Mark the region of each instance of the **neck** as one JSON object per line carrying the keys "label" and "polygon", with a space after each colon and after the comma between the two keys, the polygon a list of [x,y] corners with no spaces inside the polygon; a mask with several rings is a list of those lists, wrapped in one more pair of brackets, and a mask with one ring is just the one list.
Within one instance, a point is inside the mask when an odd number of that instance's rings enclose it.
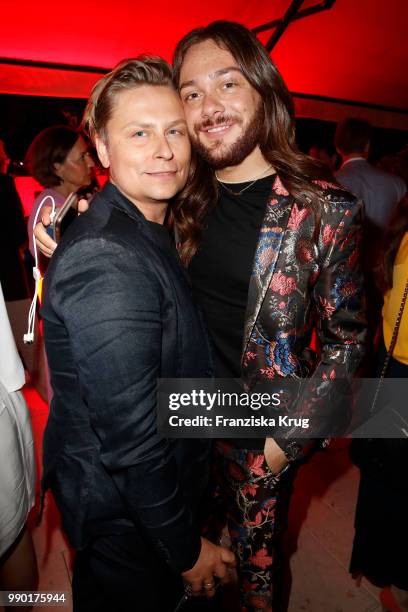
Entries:
{"label": "neck", "polygon": [[57,186],[53,188],[54,190],[60,194],[65,198],[66,198],[74,191],[76,191],[76,188],[65,183],[62,184]]}
{"label": "neck", "polygon": [[[226,167],[221,170],[217,171],[217,176],[219,180],[227,182],[247,182],[252,180],[264,171],[265,171],[264,177],[268,176],[274,173],[274,169],[270,165],[261,152],[258,145],[241,163],[235,166]],[[267,171],[268,166],[269,170]]]}
{"label": "neck", "polygon": [[167,210],[168,207],[168,203],[156,203],[152,204],[148,203],[132,202],[142,213],[147,220],[156,223],[163,225]]}
{"label": "neck", "polygon": [[142,202],[133,198],[119,187],[114,180],[110,176],[110,182],[117,187],[118,190],[140,211],[147,220],[156,223],[163,225],[167,210],[168,206],[168,201]]}

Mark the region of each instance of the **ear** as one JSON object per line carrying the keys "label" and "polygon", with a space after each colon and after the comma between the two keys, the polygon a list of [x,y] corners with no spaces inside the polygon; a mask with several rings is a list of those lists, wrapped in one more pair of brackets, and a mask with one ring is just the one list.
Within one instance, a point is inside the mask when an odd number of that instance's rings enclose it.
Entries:
{"label": "ear", "polygon": [[57,162],[56,162],[53,164],[54,170],[55,175],[59,177],[59,178],[63,178],[61,176],[61,170],[62,164]]}
{"label": "ear", "polygon": [[99,159],[101,163],[104,168],[109,168],[110,164],[108,151],[107,146],[105,140],[99,136],[95,136],[95,145]]}

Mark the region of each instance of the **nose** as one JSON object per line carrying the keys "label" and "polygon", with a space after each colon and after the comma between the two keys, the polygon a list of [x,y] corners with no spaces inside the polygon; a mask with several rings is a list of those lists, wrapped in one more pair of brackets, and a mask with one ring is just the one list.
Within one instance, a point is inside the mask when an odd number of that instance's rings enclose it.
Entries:
{"label": "nose", "polygon": [[156,157],[168,160],[172,159],[174,155],[171,147],[165,135],[158,137],[157,141],[154,155]]}
{"label": "nose", "polygon": [[203,100],[201,112],[202,112],[202,116],[207,118],[213,116],[218,113],[223,113],[225,110],[225,108],[218,96],[214,94],[208,93],[204,95]]}

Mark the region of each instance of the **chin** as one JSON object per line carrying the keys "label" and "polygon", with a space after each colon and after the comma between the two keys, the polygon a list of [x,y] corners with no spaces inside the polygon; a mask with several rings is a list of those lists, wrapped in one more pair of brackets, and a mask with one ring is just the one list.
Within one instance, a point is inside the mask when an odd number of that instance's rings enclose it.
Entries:
{"label": "chin", "polygon": [[160,201],[164,201],[169,200],[175,196],[181,189],[181,187],[177,186],[170,187],[170,186],[166,188],[157,189],[151,192],[149,195],[152,199]]}

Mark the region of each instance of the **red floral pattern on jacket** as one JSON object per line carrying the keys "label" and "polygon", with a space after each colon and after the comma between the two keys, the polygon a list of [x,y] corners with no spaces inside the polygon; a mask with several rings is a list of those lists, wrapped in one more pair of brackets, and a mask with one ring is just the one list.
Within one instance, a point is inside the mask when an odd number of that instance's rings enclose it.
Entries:
{"label": "red floral pattern on jacket", "polygon": [[[361,235],[361,202],[345,190],[331,183],[315,181],[321,188],[320,222],[317,228],[316,214],[293,200],[280,179],[276,177],[261,229],[249,289],[242,366],[243,378],[249,388],[259,381],[271,380],[277,377],[309,378],[304,397],[308,399],[298,404],[296,416],[318,416],[318,422],[326,426],[336,410],[336,394],[330,372],[334,371],[336,378],[351,378],[363,357],[366,325],[363,303],[363,281],[359,263],[359,246]],[[314,325],[316,329],[320,348],[311,361],[310,339]]]}

